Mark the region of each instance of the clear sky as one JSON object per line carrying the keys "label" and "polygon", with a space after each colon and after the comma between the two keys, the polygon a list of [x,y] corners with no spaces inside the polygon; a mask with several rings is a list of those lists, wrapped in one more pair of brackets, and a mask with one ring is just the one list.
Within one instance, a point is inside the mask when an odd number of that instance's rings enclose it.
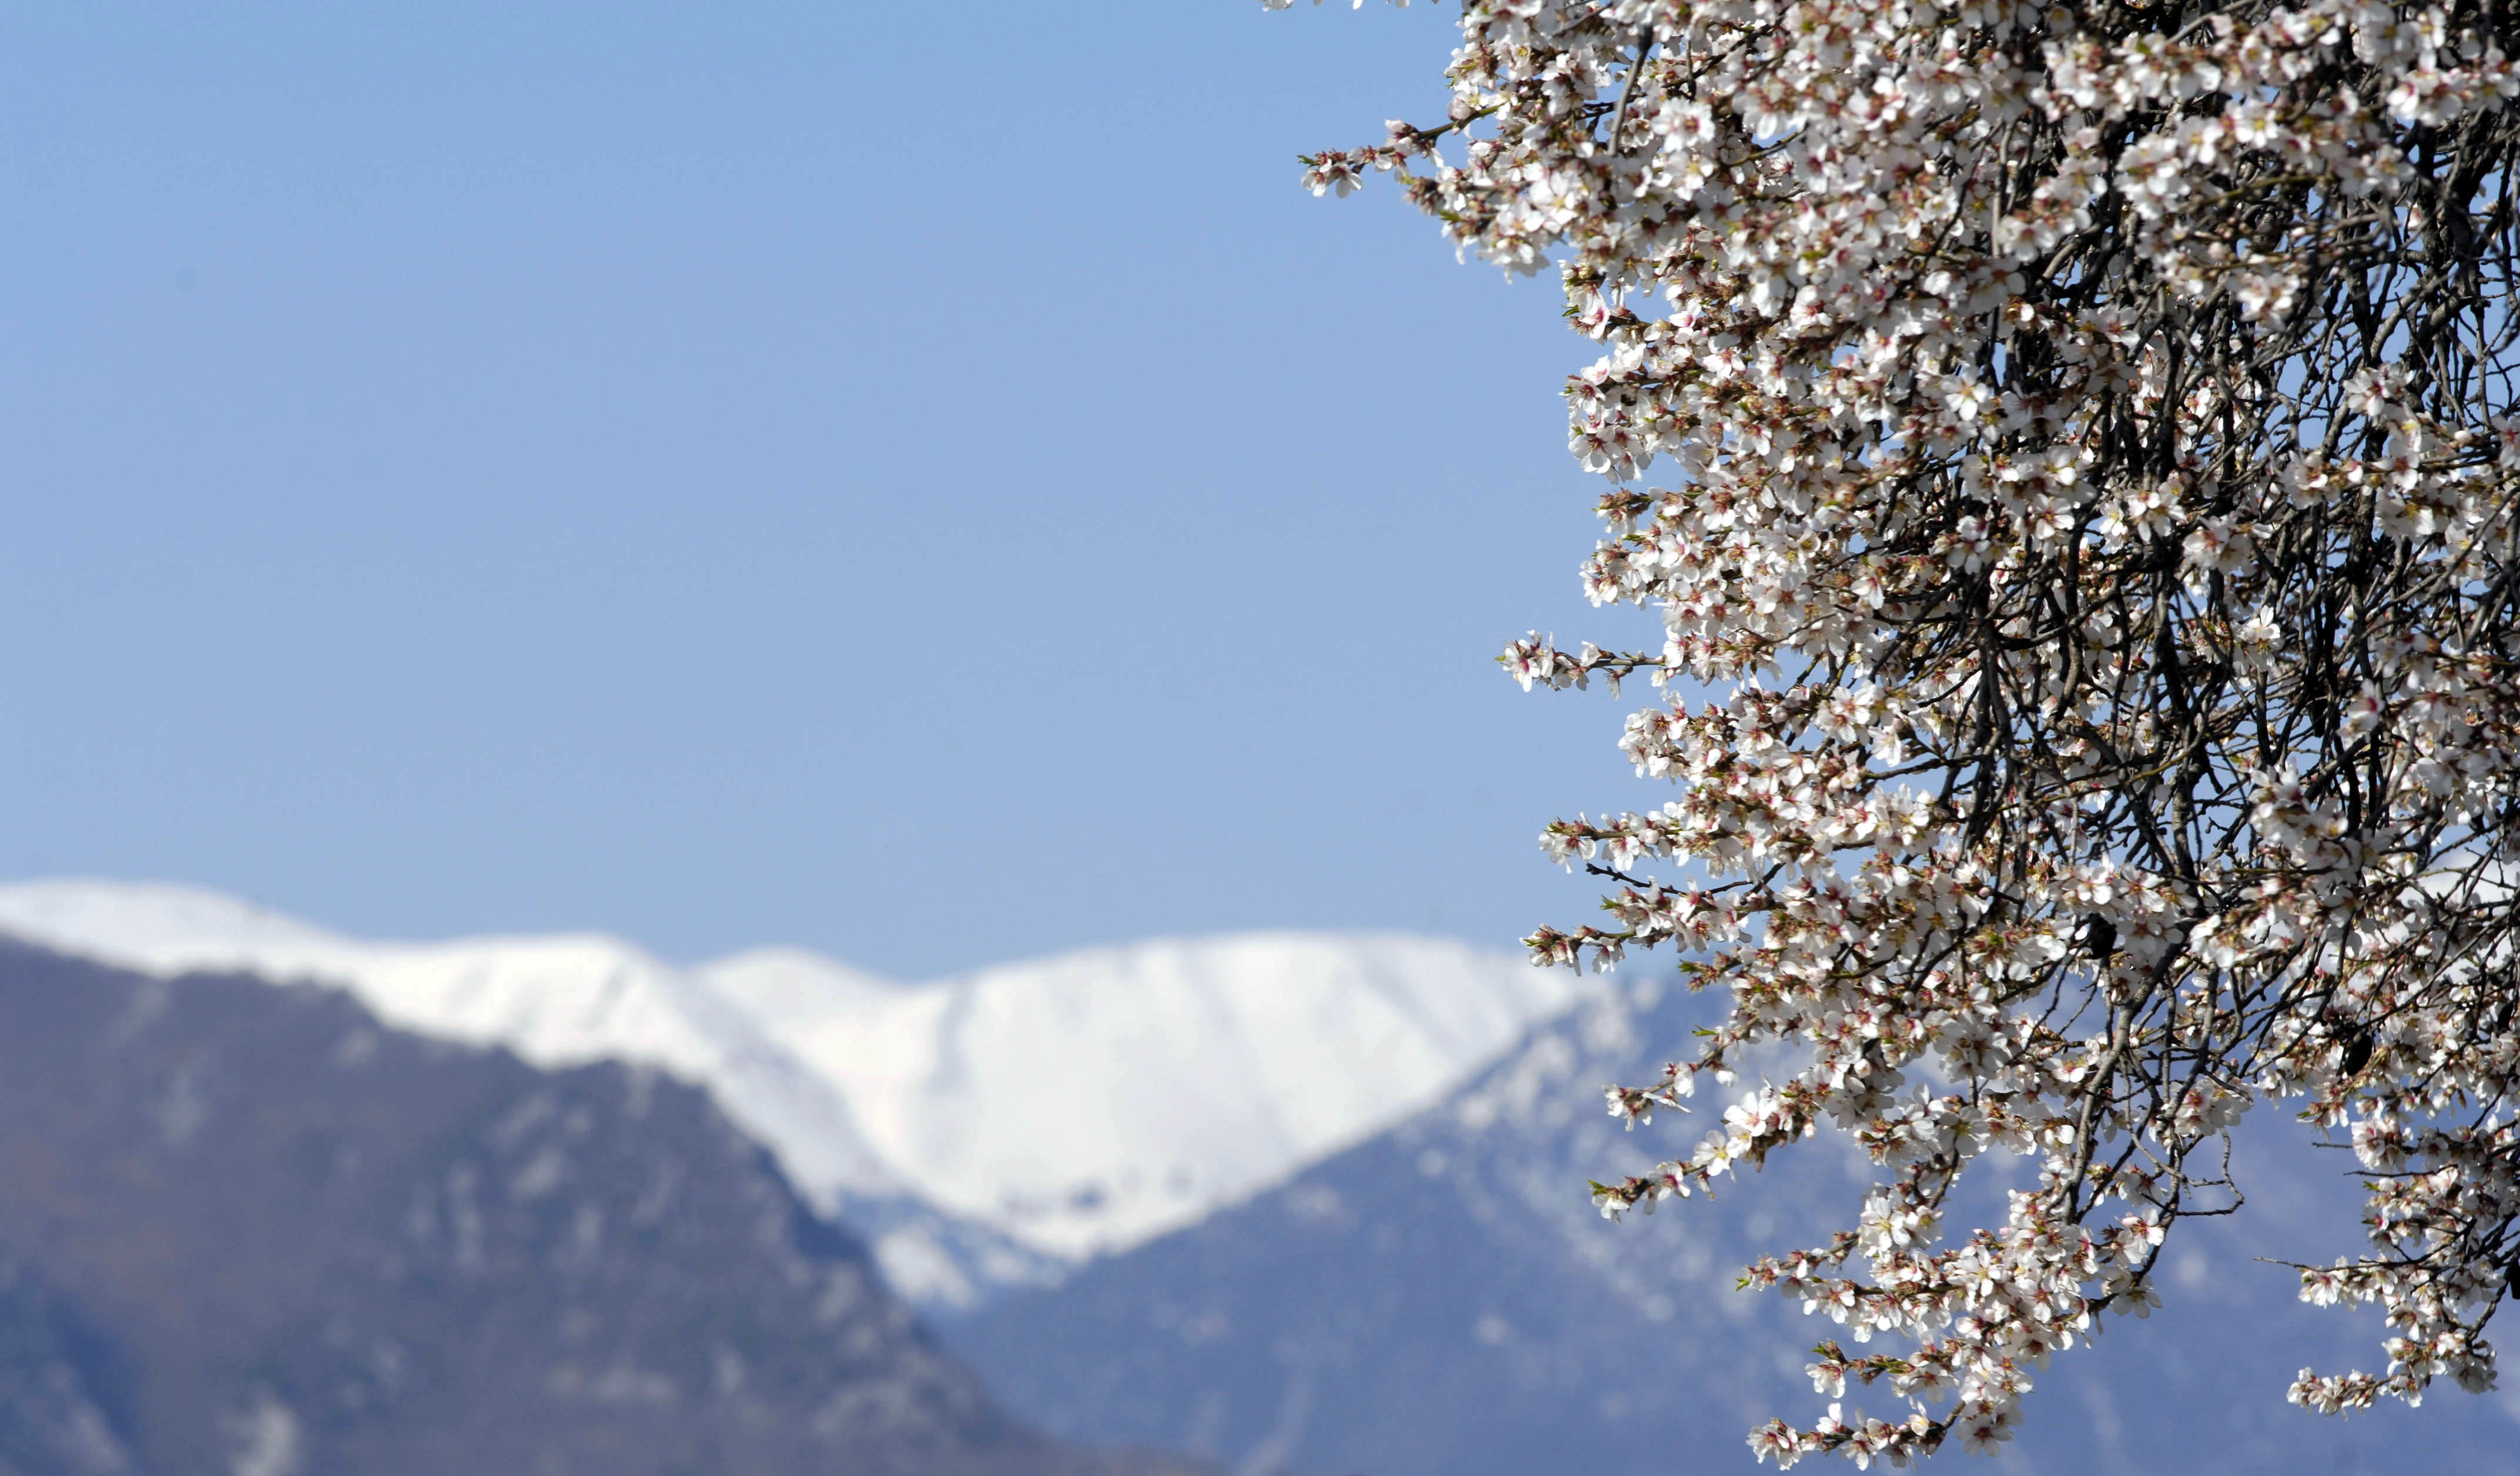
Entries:
{"label": "clear sky", "polygon": [[1638,620],[1592,612],[1575,585],[1598,487],[1565,455],[1558,382],[1593,354],[1557,321],[1554,287],[1466,265],[1386,188],[1337,202],[1299,190],[1296,152],[1377,139],[1386,116],[1439,117],[1454,11],[1263,10],[1252,0],[1116,0],[1102,5],[127,3],[0,4],[0,873],[194,880],[375,936],[602,927],[684,959],[767,941],[802,943],[906,977],[1132,936],[1268,926],[1414,929],[1505,946],[1537,921],[1588,921],[1593,889],[1543,862],[1533,838],[1552,814],[1660,802],[1616,758],[1617,707],[1603,694],[1521,694],[1490,662],[1510,636],[1634,634]]}

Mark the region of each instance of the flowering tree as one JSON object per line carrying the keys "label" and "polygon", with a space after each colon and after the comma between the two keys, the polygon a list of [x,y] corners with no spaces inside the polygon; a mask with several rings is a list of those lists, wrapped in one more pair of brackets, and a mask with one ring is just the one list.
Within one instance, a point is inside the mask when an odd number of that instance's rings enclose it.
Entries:
{"label": "flowering tree", "polygon": [[[2257,1098],[2281,1099],[2316,1131],[2348,1129],[2368,1193],[2366,1255],[2301,1272],[2305,1299],[2379,1304],[2390,1327],[2385,1373],[2301,1374],[2290,1398],[2328,1412],[2496,1377],[2486,1323],[2520,1278],[2514,853],[2520,846],[2520,424],[2515,409],[2519,14],[2491,1],[2246,0],[1465,0],[1448,119],[1303,160],[1316,194],[1384,171],[1466,251],[1525,274],[1555,265],[1570,320],[1607,352],[1568,382],[1574,453],[1609,481],[1588,593],[1659,609],[1666,640],[1638,652],[1518,641],[1503,659],[1527,688],[1646,677],[1660,699],[1628,717],[1622,749],[1678,795],[1656,810],[1551,825],[1549,852],[1613,879],[1612,926],[1534,933],[1537,960],[1578,965],[1668,941],[1732,1006],[1696,1058],[1610,1096],[1613,1113],[1643,1122],[1762,1048],[1788,1050],[1791,1074],[1741,1098],[1689,1153],[1597,1193],[1606,1214],[1682,1195],[1833,1122],[1881,1166],[1855,1227],[1749,1272],[1889,1352],[1820,1351],[1819,1385],[1885,1384],[1901,1417],[1769,1423],[1750,1443],[1782,1465],[1815,1451],[1889,1460],[2008,1438],[2032,1368],[2088,1334],[2095,1316],[2151,1306],[2151,1268],[2182,1218],[2235,1209],[2223,1135]],[[2038,1164],[1998,1225],[1946,1226],[1961,1176],[1996,1149]]]}

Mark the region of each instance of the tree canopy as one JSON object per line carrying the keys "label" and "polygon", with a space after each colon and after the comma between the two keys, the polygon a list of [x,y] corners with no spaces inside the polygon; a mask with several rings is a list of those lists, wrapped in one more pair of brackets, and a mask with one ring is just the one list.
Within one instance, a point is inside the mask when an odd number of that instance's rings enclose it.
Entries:
{"label": "tree canopy", "polygon": [[[2290,1398],[2326,1412],[2496,1379],[2487,1323],[2520,1282],[2514,852],[2520,849],[2520,421],[2514,414],[2515,14],[2483,3],[2003,3],[2000,0],[1465,0],[1448,114],[1302,160],[1316,194],[1386,174],[1470,256],[1563,281],[1566,317],[1603,352],[1566,384],[1573,453],[1609,482],[1585,589],[1660,612],[1657,649],[1515,642],[1503,659],[1524,686],[1651,685],[1619,741],[1641,775],[1675,786],[1666,804],[1548,827],[1549,854],[1610,877],[1606,924],[1531,934],[1537,961],[1581,965],[1671,944],[1692,985],[1729,995],[1728,1016],[1658,1081],[1611,1090],[1611,1110],[1639,1123],[1765,1061],[1784,1060],[1690,1150],[1596,1193],[1606,1214],[1687,1195],[1829,1125],[1854,1136],[1880,1170],[1854,1225],[1757,1262],[1748,1276],[1843,1323],[1865,1352],[1822,1344],[1814,1380],[1890,1407],[1764,1426],[1750,1444],[1782,1465],[1815,1452],[1903,1463],[1953,1439],[1982,1451],[2010,1436],[2035,1372],[2107,1315],[2151,1306],[2153,1267],[2183,1219],[2237,1209],[2227,1133],[2257,1102],[2351,1146],[2368,1194],[2364,1252],[2299,1272],[2306,1300],[2378,1304],[2389,1325],[2382,1371],[2302,1371]],[[2028,1155],[2038,1175],[1985,1225],[1945,1223],[1960,1179],[1990,1154]]]}

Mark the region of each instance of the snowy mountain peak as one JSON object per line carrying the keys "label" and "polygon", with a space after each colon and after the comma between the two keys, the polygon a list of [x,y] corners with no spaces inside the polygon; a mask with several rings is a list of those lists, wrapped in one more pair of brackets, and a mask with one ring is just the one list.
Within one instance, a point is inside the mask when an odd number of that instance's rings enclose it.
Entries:
{"label": "snowy mountain peak", "polygon": [[898,997],[909,987],[857,969],[810,951],[791,947],[765,947],[748,950],[695,966],[694,973],[707,988],[741,1007],[756,1021],[775,1030],[811,1027],[836,1015],[845,1015]]}
{"label": "snowy mountain peak", "polygon": [[919,1179],[923,1197],[1042,1250],[1077,1258],[1140,1242],[1240,1199],[1419,1110],[1509,1045],[1531,1022],[1566,1008],[1581,986],[1575,977],[1435,939],[1280,934],[1147,942],[988,969],[782,1031],[785,1044],[834,1079],[857,1083],[862,1125],[888,1162]]}
{"label": "snowy mountain peak", "polygon": [[347,939],[223,893],[182,885],[64,879],[22,882],[0,887],[0,926],[14,936],[48,945],[63,939],[62,952],[80,952],[69,940],[111,937],[124,966],[156,972],[244,966],[291,953],[351,946]]}
{"label": "snowy mountain peak", "polygon": [[911,1197],[1038,1254],[1072,1261],[1136,1244],[1242,1199],[1427,1107],[1512,1043],[1533,1022],[1567,1008],[1584,985],[1573,976],[1438,940],[1274,933],[1108,947],[919,985],[896,984],[799,949],[761,949],[680,969],[616,939],[593,935],[393,943],[355,941],[218,894],[181,886],[50,880],[0,886],[0,934],[157,974],[229,969],[346,987],[391,1024],[511,1050],[542,1065],[610,1057],[653,1065],[714,1089],[727,1111],[772,1146],[801,1188],[829,1208],[848,1197]]}

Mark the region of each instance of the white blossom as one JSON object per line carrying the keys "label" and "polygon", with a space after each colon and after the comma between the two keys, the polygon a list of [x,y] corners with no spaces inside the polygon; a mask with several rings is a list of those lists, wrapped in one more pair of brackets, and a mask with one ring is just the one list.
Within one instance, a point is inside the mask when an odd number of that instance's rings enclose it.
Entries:
{"label": "white blossom", "polygon": [[[1671,796],[1635,812],[1551,824],[1546,853],[1610,877],[1606,925],[1533,933],[1535,962],[1598,966],[1666,943],[1731,1013],[1656,1085],[1608,1090],[1609,1110],[1633,1127],[1772,1044],[1799,1048],[1791,1075],[1737,1094],[1691,1150],[1595,1194],[1605,1215],[1685,1195],[1823,1130],[1847,1133],[1880,1169],[1854,1226],[1749,1267],[1749,1277],[1846,1331],[1810,1367],[1827,1413],[1750,1437],[1780,1467],[1819,1452],[1902,1464],[1950,1441],[1987,1453],[2010,1439],[2036,1375],[2110,1312],[2143,1318],[2161,1298],[2153,1266],[2185,1216],[2240,1208],[2218,1144],[2261,1096],[2351,1143],[2366,1182],[2368,1255],[2300,1272],[2306,1300],[2381,1307],[2386,1370],[2300,1376],[2291,1400],[2326,1412],[2496,1381],[2486,1320],[2520,1285],[2520,1039],[2512,981],[2520,924],[2520,406],[2513,404],[2520,21],[2479,6],[2319,0],[2135,7],[2120,0],[1465,0],[1445,118],[1303,159],[1308,189],[1342,195],[1384,173],[1470,257],[1560,278],[1569,321],[1600,353],[1566,383],[1570,450],[1608,481],[1586,594],[1659,613],[1660,645],[1627,652],[1526,636],[1503,659],[1526,689],[1648,684],[1619,748]],[[1952,1213],[1953,1185],[1987,1152],[2028,1156],[2039,1174],[1990,1225]],[[1888,1396],[1895,1420],[1843,1403]]]}

